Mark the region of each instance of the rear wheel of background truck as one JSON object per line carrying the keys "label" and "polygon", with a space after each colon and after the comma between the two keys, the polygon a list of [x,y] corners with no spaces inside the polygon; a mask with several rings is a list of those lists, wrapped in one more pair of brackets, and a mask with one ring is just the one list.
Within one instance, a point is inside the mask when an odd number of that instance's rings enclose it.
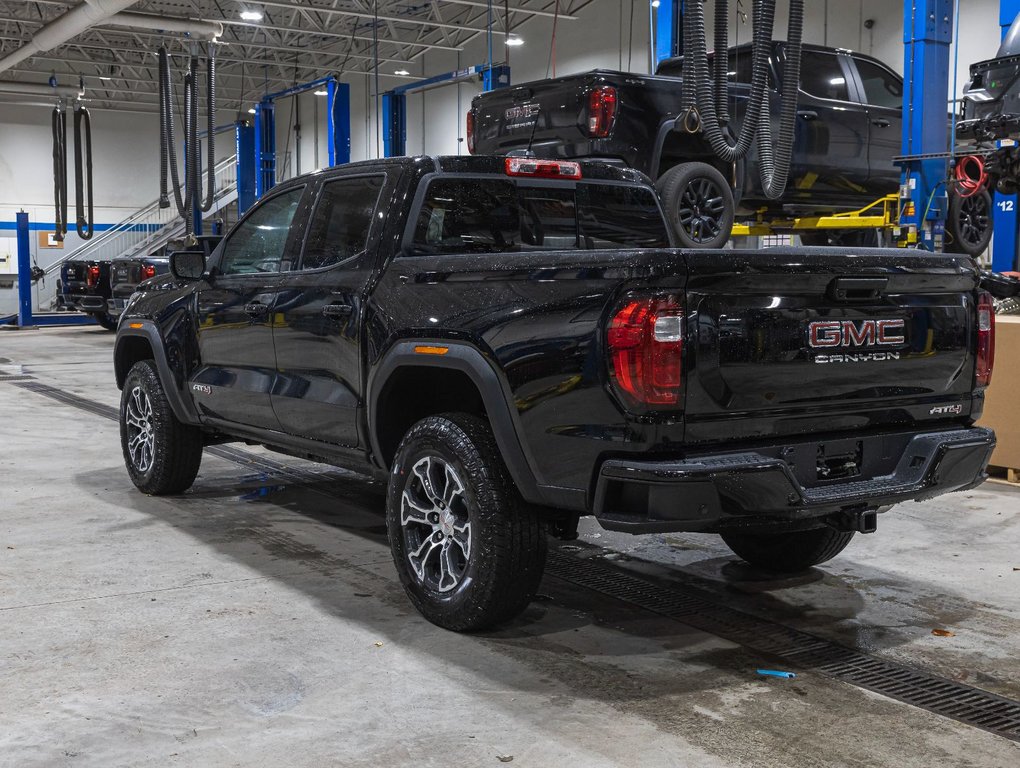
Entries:
{"label": "rear wheel of background truck", "polygon": [[706,163],[692,162],[675,166],[664,173],[655,184],[667,219],[682,247],[703,249],[718,248],[726,245],[733,227],[735,206],[732,189],[720,171]]}
{"label": "rear wheel of background truck", "polygon": [[93,313],[91,315],[102,328],[109,331],[117,331],[118,322],[117,318],[105,313]]}
{"label": "rear wheel of background truck", "polygon": [[424,617],[436,625],[455,631],[481,630],[511,619],[523,611],[537,591],[546,559],[546,531],[538,512],[522,500],[502,460],[487,421],[470,414],[444,414],[419,420],[406,434],[397,452],[389,480],[386,518],[391,551],[401,581],[411,602]]}
{"label": "rear wheel of background truck", "polygon": [[795,573],[827,561],[839,554],[852,540],[854,532],[846,532],[826,527],[817,529],[771,534],[743,534],[727,533],[721,534],[724,541],[735,554],[753,566],[778,573]]}
{"label": "rear wheel of background truck", "polygon": [[946,223],[945,251],[977,257],[987,249],[992,236],[992,199],[990,193],[983,188],[980,192],[965,198],[954,193],[950,194],[949,212]]}
{"label": "rear wheel of background truck", "polygon": [[128,472],[134,484],[143,492],[150,495],[180,494],[192,485],[199,469],[203,450],[203,436],[201,431],[178,421],[171,408],[152,360],[144,360],[135,364],[129,372],[123,388],[120,409],[120,430],[123,454]]}

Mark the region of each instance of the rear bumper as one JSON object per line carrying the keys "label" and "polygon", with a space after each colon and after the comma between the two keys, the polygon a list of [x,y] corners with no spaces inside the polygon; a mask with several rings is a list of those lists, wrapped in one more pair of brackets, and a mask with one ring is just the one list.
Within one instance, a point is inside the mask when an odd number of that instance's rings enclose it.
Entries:
{"label": "rear bumper", "polygon": [[910,439],[892,473],[867,479],[851,479],[806,487],[798,481],[788,461],[754,452],[735,453],[666,461],[606,460],[599,471],[593,513],[604,528],[637,533],[728,530],[753,527],[797,526],[821,518],[913,500],[919,500],[973,487],[986,479],[985,470],[995,444],[994,432],[983,427],[917,434]]}

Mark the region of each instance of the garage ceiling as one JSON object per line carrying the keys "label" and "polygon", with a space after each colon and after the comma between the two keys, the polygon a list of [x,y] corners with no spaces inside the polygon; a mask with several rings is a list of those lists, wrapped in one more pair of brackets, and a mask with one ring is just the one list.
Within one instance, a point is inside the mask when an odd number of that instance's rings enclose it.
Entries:
{"label": "garage ceiling", "polygon": [[[258,99],[258,95],[333,73],[350,76],[374,72],[376,36],[378,40],[380,86],[383,90],[423,75],[422,56],[433,51],[456,55],[470,41],[486,33],[490,2],[484,0],[251,0],[139,0],[128,11],[169,17],[218,21],[225,27],[218,53],[218,100],[223,109],[242,109]],[[3,79],[41,83],[54,73],[62,85],[75,85],[83,75],[91,106],[153,112],[157,110],[156,49],[164,42],[175,56],[175,68],[184,70],[189,43],[180,36],[112,26],[94,26],[61,46],[32,57],[0,75]],[[60,0],[0,0],[0,57],[18,48],[45,24],[80,3]],[[492,0],[495,59],[502,59],[505,15],[511,32],[535,16],[552,17],[559,5],[559,19],[567,23],[575,21],[577,12],[592,0]],[[441,64],[430,64],[425,75],[453,69],[450,57]],[[264,14],[261,21],[243,21],[240,12],[256,10]],[[482,62],[461,60],[461,67]],[[394,75],[403,69],[411,75]]]}

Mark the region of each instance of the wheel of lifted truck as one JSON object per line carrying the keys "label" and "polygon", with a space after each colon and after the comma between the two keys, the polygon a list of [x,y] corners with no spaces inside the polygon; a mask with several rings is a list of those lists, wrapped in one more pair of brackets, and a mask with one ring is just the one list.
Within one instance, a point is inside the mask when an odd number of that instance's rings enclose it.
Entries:
{"label": "wheel of lifted truck", "polygon": [[949,210],[946,225],[945,251],[977,257],[987,249],[992,236],[992,197],[986,188],[973,195],[965,198],[953,193],[950,194]]}
{"label": "wheel of lifted truck", "polygon": [[125,464],[133,483],[147,495],[160,495],[180,493],[192,486],[199,469],[203,450],[203,435],[199,429],[180,423],[173,413],[153,362],[146,359],[135,364],[128,373],[122,392],[120,410],[120,434]]}
{"label": "wheel of lifted truck", "polygon": [[710,165],[699,162],[690,162],[673,167],[664,173],[655,184],[667,219],[683,247],[702,249],[719,248],[726,245],[733,227],[735,206],[732,189],[720,171]]}
{"label": "wheel of lifted truck", "polygon": [[481,630],[511,619],[523,611],[537,591],[546,559],[546,530],[539,513],[521,498],[499,453],[490,427],[484,419],[469,414],[444,414],[419,420],[405,435],[395,457],[389,483],[386,515],[391,552],[401,581],[410,600],[424,617],[436,625],[455,631]]}
{"label": "wheel of lifted truck", "polygon": [[108,331],[117,331],[118,319],[106,313],[93,313],[91,315],[101,327]]}
{"label": "wheel of lifted truck", "polygon": [[839,554],[852,540],[854,533],[826,527],[816,529],[770,534],[747,534],[725,533],[721,534],[724,541],[735,554],[753,566],[779,573],[795,573],[827,561]]}

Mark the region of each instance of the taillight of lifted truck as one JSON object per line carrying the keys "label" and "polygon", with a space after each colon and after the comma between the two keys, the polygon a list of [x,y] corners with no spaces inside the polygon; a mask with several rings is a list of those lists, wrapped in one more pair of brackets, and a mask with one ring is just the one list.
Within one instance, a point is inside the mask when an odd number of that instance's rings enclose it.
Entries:
{"label": "taillight of lifted truck", "polygon": [[628,407],[638,410],[651,410],[676,407],[680,404],[682,391],[684,318],[682,303],[674,296],[628,297],[615,311],[610,322],[607,335],[610,380]]}
{"label": "taillight of lifted truck", "polygon": [[993,299],[989,293],[981,293],[978,298],[977,311],[977,342],[975,383],[977,387],[986,387],[990,384],[994,363],[995,339],[995,315]]}

